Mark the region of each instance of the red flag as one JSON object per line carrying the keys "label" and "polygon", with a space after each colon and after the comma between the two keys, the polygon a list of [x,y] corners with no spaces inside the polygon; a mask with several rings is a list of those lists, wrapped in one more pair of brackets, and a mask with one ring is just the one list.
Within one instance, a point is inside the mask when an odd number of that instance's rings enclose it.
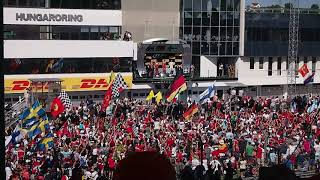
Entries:
{"label": "red flag", "polygon": [[106,93],[103,101],[102,108],[104,110],[109,106],[112,96],[112,84],[108,89]]}
{"label": "red flag", "polygon": [[63,110],[65,109],[63,104],[61,100],[61,99],[56,97],[56,99],[55,97],[51,105],[51,115],[55,118],[60,114],[65,111]]}
{"label": "red flag", "polygon": [[188,109],[185,113],[184,111],[183,117],[187,120],[190,120],[193,115],[198,112],[198,107],[194,102]]}
{"label": "red flag", "polygon": [[171,85],[169,91],[167,93],[166,97],[168,102],[171,102],[177,95],[178,94],[186,90],[187,88],[186,82],[184,77],[185,76],[181,75],[180,76],[179,75]]}

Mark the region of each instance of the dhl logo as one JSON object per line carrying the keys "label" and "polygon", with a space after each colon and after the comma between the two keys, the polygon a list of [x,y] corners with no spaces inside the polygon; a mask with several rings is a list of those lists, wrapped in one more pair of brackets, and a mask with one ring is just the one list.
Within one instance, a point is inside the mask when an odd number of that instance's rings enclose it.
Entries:
{"label": "dhl logo", "polygon": [[[78,87],[81,89],[93,89],[104,88],[108,87],[108,83],[109,84],[106,80],[107,79],[82,79],[80,83],[80,87],[78,84],[77,88]],[[31,84],[30,81],[26,80],[16,80],[12,82],[12,85],[10,89],[12,91],[23,91],[30,87]],[[31,87],[34,87],[38,89],[42,89],[48,90],[48,82],[42,84],[41,83],[35,84]]]}
{"label": "dhl logo", "polygon": [[81,89],[94,88],[101,88],[106,87],[104,88],[108,87],[108,83],[107,83],[106,79],[98,79],[100,80],[92,79],[85,79],[81,80],[82,85],[81,83],[80,87]]}
{"label": "dhl logo", "polygon": [[[20,80],[16,81],[13,81],[12,84],[13,85],[11,89],[13,91],[21,91],[25,90],[30,87],[31,84],[30,81],[24,80]],[[42,88],[47,90],[48,88],[48,83],[36,83],[38,84],[33,84],[32,88],[42,89]]]}

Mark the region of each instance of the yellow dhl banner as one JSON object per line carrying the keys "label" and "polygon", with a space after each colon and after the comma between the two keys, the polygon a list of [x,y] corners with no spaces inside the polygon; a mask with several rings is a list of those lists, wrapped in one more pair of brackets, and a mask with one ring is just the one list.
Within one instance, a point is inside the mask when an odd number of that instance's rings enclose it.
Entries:
{"label": "yellow dhl banner", "polygon": [[[81,77],[72,77],[68,78],[60,78],[62,81],[62,89],[66,91],[93,91],[106,90],[106,89],[108,85],[108,78],[110,77],[87,77],[89,78]],[[7,94],[18,93],[23,93],[25,92],[28,87],[29,89],[31,82],[27,79],[6,79],[5,77],[5,93]],[[38,93],[42,91],[43,88],[44,92],[48,92],[48,82],[43,84],[33,85],[38,89]],[[132,86],[132,75],[122,75],[124,80],[129,88],[129,90]]]}

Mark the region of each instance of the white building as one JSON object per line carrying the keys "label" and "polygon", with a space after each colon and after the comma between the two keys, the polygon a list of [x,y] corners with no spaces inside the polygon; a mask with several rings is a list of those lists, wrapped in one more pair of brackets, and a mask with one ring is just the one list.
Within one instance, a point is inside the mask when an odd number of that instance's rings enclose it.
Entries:
{"label": "white building", "polygon": [[[63,80],[62,88],[68,91],[72,99],[76,101],[84,100],[88,97],[101,100],[104,96],[107,76],[113,68],[122,73],[131,90],[130,95],[134,98],[145,98],[151,89],[157,90],[158,86],[151,82],[137,82],[132,74],[133,65],[138,58],[138,44],[147,39],[156,38],[163,38],[173,41],[183,40],[190,45],[192,56],[192,63],[196,68],[196,77],[188,82],[189,89],[187,94],[197,100],[198,95],[215,81],[219,96],[231,88],[242,89],[246,95],[259,96],[285,96],[287,92],[287,37],[288,18],[286,14],[270,12],[257,13],[245,11],[245,0],[230,0],[226,1],[210,0],[106,0],[97,1],[77,0],[65,1],[61,0],[5,0],[3,9],[4,31],[4,55],[6,68],[5,85],[6,101],[16,101],[30,85],[29,78],[59,78]],[[320,25],[312,22],[320,19],[319,15],[301,14],[301,42],[299,46],[299,61],[297,68],[306,63],[311,71],[315,72],[315,77],[312,85],[304,86],[302,77],[297,75],[297,94],[304,94],[308,93],[320,94]],[[120,40],[126,30],[133,34],[133,41],[126,41]],[[163,87],[158,90],[166,91]],[[223,66],[223,71],[218,68]]]}

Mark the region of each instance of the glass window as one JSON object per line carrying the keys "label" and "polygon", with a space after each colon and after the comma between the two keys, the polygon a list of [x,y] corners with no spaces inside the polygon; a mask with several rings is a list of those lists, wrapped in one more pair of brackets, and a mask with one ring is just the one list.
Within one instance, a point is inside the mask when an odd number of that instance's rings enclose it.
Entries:
{"label": "glass window", "polygon": [[187,11],[192,11],[192,0],[184,0],[184,10]]}
{"label": "glass window", "polygon": [[233,42],[233,55],[239,55],[239,42]]}
{"label": "glass window", "polygon": [[109,32],[109,27],[105,27],[103,26],[101,27],[100,28],[100,32],[103,32],[101,33],[105,32]]}
{"label": "glass window", "polygon": [[234,11],[240,11],[240,0],[233,0],[234,2]]}
{"label": "glass window", "polygon": [[263,69],[264,57],[259,57],[259,69]]}
{"label": "glass window", "polygon": [[219,26],[220,16],[219,17],[219,12],[213,12],[212,14],[211,21],[211,25],[214,26]]}
{"label": "glass window", "polygon": [[210,15],[209,17],[207,12],[202,12],[202,26],[210,26],[210,19],[211,21]]}
{"label": "glass window", "polygon": [[185,19],[184,20],[184,25],[192,25],[192,17],[193,13],[191,12],[185,12],[184,15]]}
{"label": "glass window", "polygon": [[220,26],[226,26],[227,24],[227,13],[225,12],[220,12]]}
{"label": "glass window", "polygon": [[193,11],[201,11],[201,0],[193,0]]}
{"label": "glass window", "polygon": [[210,45],[210,54],[213,55],[218,55],[218,43],[216,42],[211,42]]}
{"label": "glass window", "polygon": [[227,0],[220,0],[220,10],[222,11],[226,11]]}
{"label": "glass window", "polygon": [[206,42],[202,42],[201,45],[201,54],[205,55],[209,55],[210,54],[209,51],[209,46],[210,44]]}
{"label": "glass window", "polygon": [[226,55],[232,55],[233,54],[232,51],[233,51],[232,42],[227,42],[226,45]]}
{"label": "glass window", "polygon": [[228,12],[227,15],[227,26],[233,26],[234,16],[233,18],[234,14],[233,12]]}
{"label": "glass window", "polygon": [[18,4],[19,2],[18,7],[27,7],[27,0],[18,0]]}
{"label": "glass window", "polygon": [[184,38],[183,36],[184,40],[189,41],[193,40],[192,39],[192,28],[190,27],[185,27],[184,30]]}
{"label": "glass window", "polygon": [[96,40],[100,39],[99,27],[95,26],[91,27],[90,28],[90,39],[92,40]]}
{"label": "glass window", "polygon": [[225,27],[221,27],[220,30],[220,36],[221,40],[220,38],[221,41],[226,41],[227,37],[227,33],[226,35],[227,31],[227,28]]}
{"label": "glass window", "polygon": [[193,24],[194,26],[199,25],[201,25],[201,12],[194,12],[193,15]]}
{"label": "glass window", "polygon": [[254,57],[250,57],[250,69],[254,69]]}
{"label": "glass window", "polygon": [[281,65],[282,61],[281,63],[282,59],[283,58],[279,57],[277,59],[277,65],[278,75],[281,75]]}
{"label": "glass window", "polygon": [[271,57],[269,57],[268,60],[268,76],[272,76],[272,62],[273,58]]}
{"label": "glass window", "polygon": [[193,42],[192,45],[192,54],[196,54],[199,55],[200,53],[200,42]]}
{"label": "glass window", "polygon": [[89,27],[81,27],[80,39],[83,40],[89,40]]}
{"label": "glass window", "polygon": [[17,6],[17,0],[6,0],[5,2],[5,6]]}
{"label": "glass window", "polygon": [[200,27],[193,27],[193,40],[196,41],[200,41],[201,39]]}
{"label": "glass window", "polygon": [[217,45],[219,45],[219,55],[226,55],[227,49],[226,51],[227,45],[226,47],[226,42],[221,42]]}
{"label": "glass window", "polygon": [[226,10],[229,11],[233,11],[233,7],[234,6],[233,2],[234,4],[233,0],[226,0]]}
{"label": "glass window", "polygon": [[201,36],[203,38],[200,38],[204,41],[209,42],[211,41],[211,28],[209,27],[202,27],[202,31]]}

